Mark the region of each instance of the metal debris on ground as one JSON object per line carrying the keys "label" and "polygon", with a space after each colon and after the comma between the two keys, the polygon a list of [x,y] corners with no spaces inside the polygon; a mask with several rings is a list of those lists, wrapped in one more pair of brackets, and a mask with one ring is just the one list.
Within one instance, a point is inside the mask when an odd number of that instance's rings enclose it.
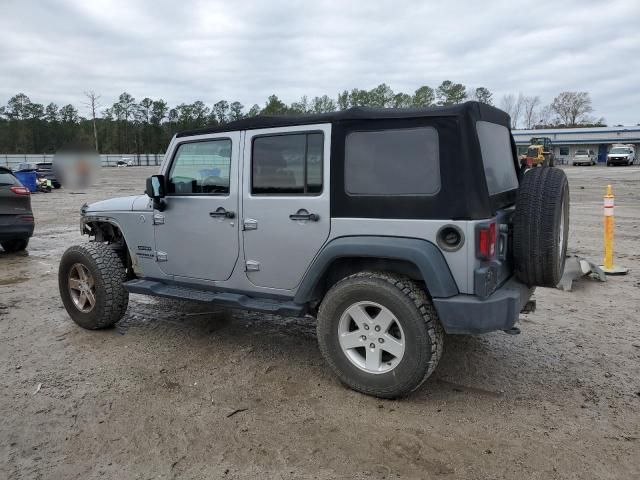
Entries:
{"label": "metal debris on ground", "polygon": [[572,291],[572,286],[574,281],[588,274],[593,278],[605,282],[606,280],[606,275],[600,267],[594,263],[582,257],[574,255],[566,259],[564,272],[560,281],[556,288],[565,291]]}

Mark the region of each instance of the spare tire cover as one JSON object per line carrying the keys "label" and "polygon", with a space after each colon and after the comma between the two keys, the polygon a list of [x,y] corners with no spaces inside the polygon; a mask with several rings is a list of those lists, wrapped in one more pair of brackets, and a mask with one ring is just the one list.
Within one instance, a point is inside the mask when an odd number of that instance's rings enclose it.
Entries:
{"label": "spare tire cover", "polygon": [[539,167],[527,171],[522,178],[517,195],[513,238],[515,273],[522,282],[530,286],[555,287],[559,282],[564,270],[568,236],[569,218],[569,188],[567,179],[563,170],[551,167]]}

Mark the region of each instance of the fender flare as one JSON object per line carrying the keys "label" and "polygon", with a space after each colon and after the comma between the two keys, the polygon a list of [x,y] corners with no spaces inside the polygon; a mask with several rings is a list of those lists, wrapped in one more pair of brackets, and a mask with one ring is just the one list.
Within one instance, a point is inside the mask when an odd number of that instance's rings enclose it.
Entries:
{"label": "fender flare", "polygon": [[405,237],[365,236],[349,236],[334,239],[328,242],[316,257],[306,272],[294,298],[295,303],[305,303],[311,301],[314,290],[318,282],[323,276],[334,261],[340,258],[379,258],[408,261],[416,266],[420,272],[429,292],[432,297],[445,298],[457,295],[459,292],[448,265],[439,249],[432,243],[427,240]]}
{"label": "fender flare", "polygon": [[131,260],[136,267],[137,265],[137,256],[135,251],[133,251],[132,247],[127,240],[125,235],[125,231],[117,221],[112,217],[102,214],[97,215],[89,213],[85,213],[81,218],[80,225],[81,235],[88,235],[90,232],[86,229],[86,225],[90,223],[107,223],[119,230],[124,240],[125,245],[129,253]]}

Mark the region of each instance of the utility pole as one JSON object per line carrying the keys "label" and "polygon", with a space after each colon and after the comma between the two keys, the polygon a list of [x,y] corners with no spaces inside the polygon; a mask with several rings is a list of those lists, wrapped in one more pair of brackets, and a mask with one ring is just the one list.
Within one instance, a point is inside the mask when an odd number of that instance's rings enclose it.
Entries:
{"label": "utility pole", "polygon": [[93,91],[84,92],[84,94],[87,97],[88,101],[82,103],[90,110],[92,118],[94,139],[96,152],[99,153],[98,139],[97,135],[96,118],[96,111],[100,106],[99,99],[102,98]]}

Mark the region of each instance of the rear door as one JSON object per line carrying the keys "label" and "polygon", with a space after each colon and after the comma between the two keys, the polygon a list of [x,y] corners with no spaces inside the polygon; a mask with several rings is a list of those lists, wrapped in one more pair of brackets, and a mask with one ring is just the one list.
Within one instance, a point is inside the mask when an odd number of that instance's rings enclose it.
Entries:
{"label": "rear door", "polygon": [[257,286],[279,289],[294,289],[300,282],[305,271],[328,237],[330,229],[329,186],[329,161],[331,124],[320,124],[273,129],[248,130],[245,135],[243,169],[243,234],[246,274],[251,283]]}

